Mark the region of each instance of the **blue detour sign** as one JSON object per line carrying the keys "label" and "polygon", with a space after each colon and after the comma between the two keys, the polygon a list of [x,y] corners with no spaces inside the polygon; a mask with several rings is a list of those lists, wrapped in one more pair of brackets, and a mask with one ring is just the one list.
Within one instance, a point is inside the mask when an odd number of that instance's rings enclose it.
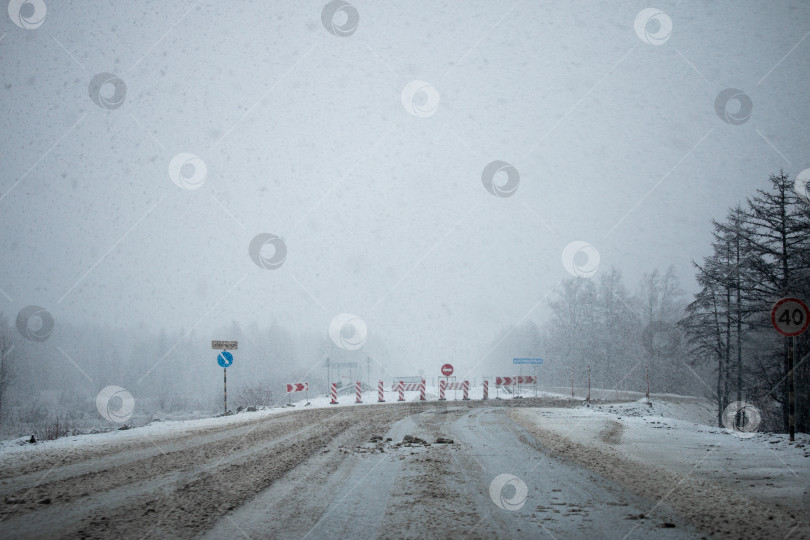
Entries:
{"label": "blue detour sign", "polygon": [[543,363],[543,359],[539,358],[513,358],[513,365],[540,365]]}
{"label": "blue detour sign", "polygon": [[233,362],[233,357],[231,353],[224,349],[217,357],[217,361],[220,367],[226,368],[230,366]]}

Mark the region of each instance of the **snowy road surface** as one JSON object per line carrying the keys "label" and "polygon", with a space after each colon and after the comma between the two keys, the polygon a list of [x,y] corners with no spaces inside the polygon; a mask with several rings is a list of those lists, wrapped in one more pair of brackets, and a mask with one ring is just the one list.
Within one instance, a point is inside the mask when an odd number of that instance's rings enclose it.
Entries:
{"label": "snowy road surface", "polygon": [[[0,466],[0,494],[4,501],[0,537],[40,537],[374,538],[539,538],[626,538],[775,537],[806,538],[806,525],[787,522],[783,510],[750,500],[715,483],[697,483],[687,474],[669,476],[626,457],[565,438],[545,424],[538,410],[502,406],[515,402],[427,402],[300,410],[183,430],[166,430],[138,437],[124,435],[120,442],[57,448],[35,453],[6,454]],[[620,443],[621,428],[602,433],[605,443]],[[682,482],[686,488],[669,495]]]}
{"label": "snowy road surface", "polygon": [[[645,512],[652,504],[583,469],[560,462],[537,450],[525,432],[506,417],[506,409],[457,407],[452,405],[399,421],[385,435],[393,440],[384,446],[386,452],[362,453],[353,448],[348,455],[320,459],[306,474],[293,475],[290,482],[272,488],[220,521],[210,534],[210,538],[237,537],[241,532],[250,537],[303,538],[402,538],[444,537],[449,538],[535,538],[544,536],[562,538],[623,538],[637,523],[628,517]],[[490,497],[490,483],[500,474],[512,474],[526,482],[529,495],[521,508],[514,511],[499,508]],[[637,537],[692,538],[696,533],[680,524],[674,529],[657,529],[659,522],[678,522],[676,517],[662,514],[656,520],[642,520]],[[439,437],[451,438],[454,443],[394,447],[392,443],[401,441],[408,434],[432,443]],[[376,447],[365,443],[360,449]]]}

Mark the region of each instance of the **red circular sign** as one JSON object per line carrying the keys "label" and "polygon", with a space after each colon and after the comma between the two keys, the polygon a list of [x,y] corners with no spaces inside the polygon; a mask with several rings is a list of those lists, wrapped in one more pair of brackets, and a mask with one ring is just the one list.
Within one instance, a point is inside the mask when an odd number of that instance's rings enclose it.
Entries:
{"label": "red circular sign", "polygon": [[453,374],[454,370],[452,365],[450,364],[444,364],[441,368],[441,373],[445,376],[450,376]]}
{"label": "red circular sign", "polygon": [[781,299],[775,303],[771,311],[771,321],[776,331],[785,336],[792,337],[802,334],[810,325],[810,311],[805,303],[799,299],[791,297],[787,297]]}

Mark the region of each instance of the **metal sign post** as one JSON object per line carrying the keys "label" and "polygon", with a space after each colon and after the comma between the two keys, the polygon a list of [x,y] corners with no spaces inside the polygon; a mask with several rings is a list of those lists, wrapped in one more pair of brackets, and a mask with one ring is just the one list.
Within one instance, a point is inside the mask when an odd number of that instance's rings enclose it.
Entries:
{"label": "metal sign post", "polygon": [[788,351],[787,355],[788,369],[787,377],[788,391],[788,404],[789,426],[789,439],[791,442],[795,441],[795,397],[794,374],[794,360],[795,336],[788,337]]}
{"label": "metal sign post", "polygon": [[227,406],[227,369],[233,362],[233,355],[226,350],[224,350],[218,354],[217,359],[218,365],[223,368],[224,397],[224,413],[226,416],[228,411]]}
{"label": "metal sign post", "polygon": [[518,395],[522,396],[521,387],[520,385],[522,380],[522,365],[531,365],[533,368],[533,373],[535,374],[534,381],[535,393],[535,397],[537,397],[537,372],[538,366],[543,364],[543,358],[513,358],[513,365],[520,365],[520,374],[517,380],[518,382]]}
{"label": "metal sign post", "polygon": [[238,341],[212,340],[211,345],[213,349],[223,351],[218,355],[217,360],[218,364],[223,368],[224,398],[224,414],[227,415],[227,367],[233,363],[233,356],[227,350],[238,350]]}
{"label": "metal sign post", "polygon": [[330,377],[330,362],[329,357],[327,357],[325,362],[327,370],[327,381],[326,379],[327,387],[327,394],[329,393]]}
{"label": "metal sign post", "polygon": [[795,338],[805,332],[810,324],[810,311],[807,306],[802,300],[792,297],[785,297],[776,302],[773,306],[771,312],[771,322],[776,331],[784,336],[788,337],[787,355],[786,362],[788,401],[788,412],[789,438],[791,442],[795,441],[795,399],[794,376],[794,358]]}

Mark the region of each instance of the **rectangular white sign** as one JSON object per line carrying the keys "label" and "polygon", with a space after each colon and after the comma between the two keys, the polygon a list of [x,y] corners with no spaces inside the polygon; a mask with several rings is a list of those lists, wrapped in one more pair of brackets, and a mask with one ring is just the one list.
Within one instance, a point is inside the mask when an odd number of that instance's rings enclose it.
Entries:
{"label": "rectangular white sign", "polygon": [[229,341],[213,340],[212,343],[212,349],[233,350],[237,350],[238,346],[238,341]]}

